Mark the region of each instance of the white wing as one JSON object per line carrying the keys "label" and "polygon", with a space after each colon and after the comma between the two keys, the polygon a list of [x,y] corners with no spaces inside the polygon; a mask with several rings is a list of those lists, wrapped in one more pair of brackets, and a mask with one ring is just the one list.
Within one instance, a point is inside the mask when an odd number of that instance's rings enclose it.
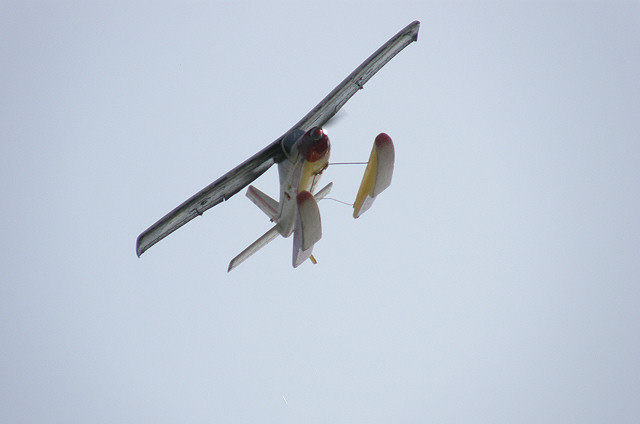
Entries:
{"label": "white wing", "polygon": [[300,129],[305,132],[316,126],[321,127],[334,116],[345,103],[359,90],[363,88],[364,84],[388,62],[408,45],[417,40],[420,22],[414,21],[390,39],[368,58],[346,78],[303,118],[292,129]]}
{"label": "white wing", "polygon": [[322,126],[337,113],[340,108],[378,71],[406,46],[417,39],[420,22],[414,21],[394,36],[368,58],[291,129],[283,136],[187,200],[138,236],[136,250],[138,257],[156,243],[208,209],[228,199],[264,173],[269,167],[285,158],[280,141],[293,130],[297,129],[305,132],[315,126]]}

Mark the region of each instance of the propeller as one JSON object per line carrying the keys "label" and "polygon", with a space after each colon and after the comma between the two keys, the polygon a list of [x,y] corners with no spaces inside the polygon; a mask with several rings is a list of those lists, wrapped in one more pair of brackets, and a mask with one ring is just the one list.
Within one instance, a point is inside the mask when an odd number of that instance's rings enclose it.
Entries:
{"label": "propeller", "polygon": [[333,116],[323,125],[323,128],[328,129],[337,126],[335,125],[339,123],[349,114],[343,110],[345,109],[341,109]]}

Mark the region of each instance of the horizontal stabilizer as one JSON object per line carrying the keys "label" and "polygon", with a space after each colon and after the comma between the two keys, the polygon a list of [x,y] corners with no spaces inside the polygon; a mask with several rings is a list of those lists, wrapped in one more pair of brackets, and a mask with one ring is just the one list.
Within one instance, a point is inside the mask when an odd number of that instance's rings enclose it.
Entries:
{"label": "horizontal stabilizer", "polygon": [[317,201],[321,200],[329,194],[332,188],[334,182],[330,182],[324,187],[315,194],[314,196]]}
{"label": "horizontal stabilizer", "polygon": [[244,250],[229,262],[228,272],[230,271],[259,250],[270,242],[274,240],[279,234],[276,226],[274,226],[262,236]]}
{"label": "horizontal stabilizer", "polygon": [[277,218],[278,213],[279,209],[279,203],[275,200],[252,185],[250,185],[246,192],[246,196],[257,206],[273,221]]}
{"label": "horizontal stabilizer", "polygon": [[395,155],[394,148],[391,138],[386,133],[381,133],[376,138],[363,177],[361,184],[354,203],[354,210],[353,217],[357,218],[370,208],[376,196],[386,189],[390,185],[393,172]]}

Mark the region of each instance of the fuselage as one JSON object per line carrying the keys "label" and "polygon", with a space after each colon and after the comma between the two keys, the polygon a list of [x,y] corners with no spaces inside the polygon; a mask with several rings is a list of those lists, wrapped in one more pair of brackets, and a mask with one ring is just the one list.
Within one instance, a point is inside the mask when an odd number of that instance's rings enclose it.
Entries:
{"label": "fuselage", "polygon": [[317,126],[293,140],[288,140],[289,145],[284,145],[287,141],[286,136],[283,143],[283,149],[287,158],[278,164],[278,168],[280,184],[280,195],[279,210],[276,220],[278,231],[284,238],[290,236],[294,229],[297,210],[297,198],[300,193],[305,192],[314,193],[323,171],[327,168],[330,154],[330,145],[328,137],[325,131]]}

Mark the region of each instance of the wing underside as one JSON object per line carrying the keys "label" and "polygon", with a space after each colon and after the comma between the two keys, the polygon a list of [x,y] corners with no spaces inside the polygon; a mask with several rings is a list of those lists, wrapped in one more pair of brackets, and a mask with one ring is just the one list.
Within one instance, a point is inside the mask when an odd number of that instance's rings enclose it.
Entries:
{"label": "wing underside", "polygon": [[390,39],[360,65],[289,131],[282,137],[208,186],[170,212],[141,234],[137,240],[136,250],[138,257],[156,243],[208,209],[228,199],[255,180],[274,164],[285,159],[281,141],[294,130],[301,130],[305,132],[316,126],[321,127],[334,116],[345,103],[377,72],[398,53],[412,42],[417,40],[420,22],[414,21]]}
{"label": "wing underside", "polygon": [[277,140],[264,149],[203,189],[166,215],[138,236],[136,249],[138,257],[152,246],[194,218],[202,214],[210,208],[228,199],[248,185],[261,175],[275,163],[280,160],[282,153],[279,140]]}
{"label": "wing underside", "polygon": [[305,132],[316,126],[323,127],[357,91],[363,88],[365,83],[398,53],[411,43],[417,40],[420,22],[414,21],[390,39],[368,58],[348,76],[304,117],[292,128],[299,129]]}

